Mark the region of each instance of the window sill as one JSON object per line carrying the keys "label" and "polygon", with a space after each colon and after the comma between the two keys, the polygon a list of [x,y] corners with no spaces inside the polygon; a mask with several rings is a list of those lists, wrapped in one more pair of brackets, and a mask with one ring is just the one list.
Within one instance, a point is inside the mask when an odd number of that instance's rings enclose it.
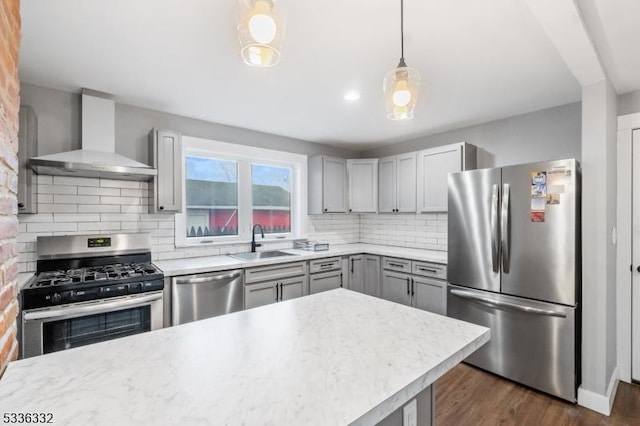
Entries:
{"label": "window sill", "polygon": [[[209,247],[224,246],[237,246],[250,245],[252,240],[214,241],[210,241],[204,240],[204,241],[182,244],[176,244],[175,247],[178,248]],[[260,238],[256,238],[256,243],[266,245],[285,242],[291,242],[304,237],[300,237],[288,236],[290,237],[278,238],[270,238],[268,237],[264,239]]]}

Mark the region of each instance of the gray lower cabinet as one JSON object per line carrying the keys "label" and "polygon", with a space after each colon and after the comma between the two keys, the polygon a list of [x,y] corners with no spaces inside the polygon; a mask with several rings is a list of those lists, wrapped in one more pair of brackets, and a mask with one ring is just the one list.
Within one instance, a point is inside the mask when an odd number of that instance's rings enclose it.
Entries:
{"label": "gray lower cabinet", "polygon": [[343,287],[343,276],[342,271],[339,269],[333,271],[325,272],[321,273],[311,274],[309,280],[309,293],[313,294],[338,288]]}
{"label": "gray lower cabinet", "polygon": [[280,301],[292,299],[303,296],[305,291],[307,280],[306,276],[290,278],[247,285],[245,288],[245,308],[248,309],[273,303]]}
{"label": "gray lower cabinet", "polygon": [[364,255],[364,292],[369,295],[379,297],[381,292],[380,288],[381,282],[380,257],[373,255]]}
{"label": "gray lower cabinet", "polygon": [[348,287],[349,289],[363,293],[365,293],[364,260],[364,255],[353,255],[348,258],[349,273],[348,280]]}
{"label": "gray lower cabinet", "polygon": [[380,293],[380,257],[373,255],[366,255],[357,255],[349,256],[348,260],[349,272],[349,289],[373,296],[379,297]]}
{"label": "gray lower cabinet", "polygon": [[411,305],[411,275],[409,274],[392,271],[383,270],[382,275],[382,298],[391,301],[407,305]]}
{"label": "gray lower cabinet", "polygon": [[424,310],[442,315],[446,315],[446,292],[447,290],[446,281],[429,278],[414,276],[413,278],[413,291],[412,306]]}
{"label": "gray lower cabinet", "polygon": [[447,290],[446,279],[446,265],[385,257],[383,261],[382,280],[382,298],[446,316],[446,296]]}
{"label": "gray lower cabinet", "polygon": [[308,287],[309,283],[308,279],[307,266],[306,262],[295,262],[286,264],[265,266],[245,269],[245,309],[248,309],[298,297],[308,294]]}
{"label": "gray lower cabinet", "polygon": [[267,282],[263,283],[258,283],[245,286],[245,309],[248,309],[273,303],[278,302],[277,293],[277,286],[280,282]]}

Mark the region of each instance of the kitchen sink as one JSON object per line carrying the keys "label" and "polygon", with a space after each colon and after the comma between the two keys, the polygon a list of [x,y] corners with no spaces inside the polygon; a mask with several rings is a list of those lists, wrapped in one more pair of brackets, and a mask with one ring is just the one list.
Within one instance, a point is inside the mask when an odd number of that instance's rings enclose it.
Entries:
{"label": "kitchen sink", "polygon": [[283,251],[277,250],[271,250],[273,251],[250,252],[231,254],[229,256],[242,260],[250,261],[253,260],[266,259],[278,257],[297,256],[296,254],[288,253]]}

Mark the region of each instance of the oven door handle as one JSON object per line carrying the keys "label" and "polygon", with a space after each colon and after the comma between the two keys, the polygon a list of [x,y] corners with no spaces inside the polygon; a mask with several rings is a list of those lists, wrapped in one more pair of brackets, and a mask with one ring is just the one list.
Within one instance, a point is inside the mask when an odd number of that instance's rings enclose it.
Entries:
{"label": "oven door handle", "polygon": [[24,321],[30,321],[39,320],[43,321],[52,320],[63,320],[88,315],[99,314],[119,310],[140,307],[162,299],[162,293],[158,292],[153,294],[138,296],[106,302],[103,299],[99,301],[95,301],[83,306],[68,306],[63,308],[32,311],[25,311],[23,314]]}

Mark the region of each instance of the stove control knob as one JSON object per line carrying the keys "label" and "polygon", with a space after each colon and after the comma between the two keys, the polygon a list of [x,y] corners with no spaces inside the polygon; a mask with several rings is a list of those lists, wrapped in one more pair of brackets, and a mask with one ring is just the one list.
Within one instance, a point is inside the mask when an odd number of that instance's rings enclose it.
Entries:
{"label": "stove control knob", "polygon": [[58,293],[54,293],[51,298],[51,302],[54,303],[58,303],[62,300],[62,296]]}

